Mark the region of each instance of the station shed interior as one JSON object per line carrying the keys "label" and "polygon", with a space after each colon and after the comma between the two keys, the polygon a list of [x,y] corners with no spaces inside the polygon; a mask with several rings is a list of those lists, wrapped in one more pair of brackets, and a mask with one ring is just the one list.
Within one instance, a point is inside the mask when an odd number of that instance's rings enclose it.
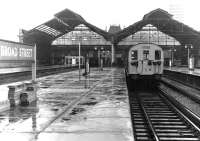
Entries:
{"label": "station shed interior", "polygon": [[187,52],[190,47],[190,53],[189,55],[194,57],[195,63],[195,67],[200,67],[200,33],[192,28],[188,26],[183,23],[173,19],[173,15],[164,10],[158,8],[144,15],[144,17],[139,21],[123,29],[119,26],[111,26],[108,31],[101,29],[89,23],[82,17],[78,14],[68,9],[66,9],[54,15],[54,18],[28,31],[24,31],[23,36],[23,42],[30,44],[37,44],[37,56],[38,64],[48,65],[57,64],[63,64],[65,56],[74,56],[78,55],[78,47],[81,43],[81,54],[82,56],[91,58],[90,61],[91,66],[96,66],[98,61],[99,56],[104,58],[104,66],[110,66],[114,64],[123,66],[124,57],[128,49],[132,46],[136,44],[145,42],[150,43],[154,43],[160,45],[165,51],[166,60],[171,59],[174,55],[174,62],[177,61],[177,65],[186,65],[188,60],[187,59]]}

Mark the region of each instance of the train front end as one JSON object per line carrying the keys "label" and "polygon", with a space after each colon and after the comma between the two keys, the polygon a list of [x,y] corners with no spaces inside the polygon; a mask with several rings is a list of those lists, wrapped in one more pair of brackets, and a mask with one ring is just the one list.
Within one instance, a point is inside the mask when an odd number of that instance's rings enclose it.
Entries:
{"label": "train front end", "polygon": [[137,87],[138,85],[151,84],[155,84],[160,79],[163,72],[163,64],[164,60],[162,48],[157,45],[153,44],[139,44],[130,48],[129,53],[128,51],[127,67],[126,71],[127,79],[131,82],[132,86]]}

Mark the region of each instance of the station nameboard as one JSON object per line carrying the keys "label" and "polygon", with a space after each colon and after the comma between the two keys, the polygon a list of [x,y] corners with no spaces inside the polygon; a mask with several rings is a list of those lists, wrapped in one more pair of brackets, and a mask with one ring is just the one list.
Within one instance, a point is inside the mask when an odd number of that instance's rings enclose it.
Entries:
{"label": "station nameboard", "polygon": [[0,61],[34,61],[34,48],[33,46],[20,43],[17,43],[8,41],[0,40]]}

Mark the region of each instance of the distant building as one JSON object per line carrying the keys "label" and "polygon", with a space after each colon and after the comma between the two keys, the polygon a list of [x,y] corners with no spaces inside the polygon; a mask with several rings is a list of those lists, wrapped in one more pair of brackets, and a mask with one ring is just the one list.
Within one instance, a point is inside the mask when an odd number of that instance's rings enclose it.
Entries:
{"label": "distant building", "polygon": [[19,42],[22,43],[23,43],[23,37],[24,33],[28,32],[27,31],[23,29],[19,29],[19,36],[18,34]]}
{"label": "distant building", "polygon": [[122,30],[120,26],[121,25],[111,25],[108,31],[110,33],[114,33],[118,32]]}

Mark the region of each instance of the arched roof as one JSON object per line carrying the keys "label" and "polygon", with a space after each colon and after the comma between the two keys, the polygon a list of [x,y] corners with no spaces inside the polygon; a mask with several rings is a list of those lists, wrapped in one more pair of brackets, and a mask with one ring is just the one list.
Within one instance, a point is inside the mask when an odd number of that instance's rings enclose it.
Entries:
{"label": "arched roof", "polygon": [[28,31],[24,34],[24,42],[30,43],[47,42],[51,42],[57,38],[69,32],[74,30],[75,27],[81,24],[83,24],[90,28],[93,31],[101,35],[107,40],[109,40],[110,36],[110,34],[103,30],[91,24],[84,20],[81,16],[74,12],[68,9],[66,9],[54,15],[54,18],[32,29]]}
{"label": "arched roof", "polygon": [[110,41],[115,44],[119,43],[121,40],[133,34],[142,29],[142,27],[148,24],[151,24],[156,27],[161,31],[166,34],[173,37],[177,40],[182,44],[200,44],[200,34],[199,32],[184,24],[172,18],[172,15],[165,11],[161,9],[157,9],[150,12],[145,15],[144,15],[143,19],[137,22],[118,32],[114,33],[110,33],[103,30],[91,24],[86,21],[79,15],[72,11],[68,9],[66,9],[54,15],[54,18],[36,27],[29,31],[24,34],[24,41],[25,43],[44,42],[50,42],[50,43],[57,38],[69,32],[74,30],[74,28],[80,24],[84,24],[85,25],[93,31],[99,34],[104,37],[107,41]]}
{"label": "arched roof", "polygon": [[166,34],[173,37],[178,40],[181,44],[194,44],[198,42],[200,42],[200,33],[192,28],[172,18],[172,15],[165,11],[161,9],[158,9],[154,10],[145,15],[144,15],[143,19],[129,26],[121,31],[116,33],[114,36],[115,42],[117,43],[123,39],[137,32],[142,29],[142,27],[148,24],[151,24],[156,27],[161,31]]}

